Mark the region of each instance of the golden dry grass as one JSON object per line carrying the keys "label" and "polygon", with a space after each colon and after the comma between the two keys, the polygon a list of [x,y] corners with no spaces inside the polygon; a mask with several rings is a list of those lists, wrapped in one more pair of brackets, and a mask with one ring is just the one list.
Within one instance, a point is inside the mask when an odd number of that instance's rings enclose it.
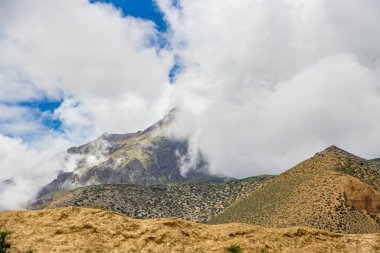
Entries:
{"label": "golden dry grass", "polygon": [[334,232],[349,233],[380,233],[380,173],[371,167],[370,161],[357,157],[336,147],[330,147],[311,158],[301,163],[265,184],[246,198],[232,205],[219,215],[211,219],[210,223],[216,224],[220,223],[241,222],[271,227],[309,226]]}
{"label": "golden dry grass", "polygon": [[137,252],[141,253],[148,252],[160,252],[164,253],[177,252],[225,252],[225,248],[231,245],[239,245],[244,252],[374,252],[380,252],[380,234],[354,235],[335,234],[311,228],[299,227],[282,229],[266,228],[243,224],[203,225],[175,219],[135,220],[120,214],[106,211],[73,207],[50,209],[38,211],[17,211],[0,213],[0,230],[7,230],[12,232],[10,240],[13,246],[13,252],[32,249],[34,253],[43,252]]}

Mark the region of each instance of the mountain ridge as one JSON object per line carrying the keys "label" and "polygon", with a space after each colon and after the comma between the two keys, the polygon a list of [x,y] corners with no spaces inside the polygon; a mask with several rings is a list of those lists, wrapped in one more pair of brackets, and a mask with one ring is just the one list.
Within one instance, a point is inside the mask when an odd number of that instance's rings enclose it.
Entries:
{"label": "mountain ridge", "polygon": [[52,208],[72,205],[89,207],[96,205],[124,213],[136,218],[179,217],[199,222],[205,222],[213,224],[240,222],[270,227],[309,226],[334,232],[347,233],[380,233],[380,171],[376,160],[367,160],[334,146],[330,146],[278,176],[268,178],[264,180],[248,179],[244,182],[252,181],[248,187],[239,186],[245,180],[240,180],[218,184],[206,183],[202,185],[176,184],[165,186],[154,185],[145,187],[129,185],[104,185],[82,188],[69,192],[64,192],[57,195],[48,195],[44,198],[40,198],[31,207],[35,209],[42,208]]}
{"label": "mountain ridge", "polygon": [[[173,109],[162,119],[143,131],[139,131],[135,133],[121,134],[111,134],[105,133],[93,141],[78,147],[73,147],[68,149],[68,154],[74,157],[78,157],[77,166],[74,171],[61,173],[50,183],[43,188],[39,193],[37,197],[38,198],[53,192],[72,189],[88,185],[107,184],[137,184],[142,185],[190,182],[194,183],[207,182],[220,182],[232,180],[232,178],[209,174],[207,160],[201,152],[194,154],[189,153],[189,144],[187,140],[180,139],[175,139],[166,135],[166,129],[173,120],[175,116],[176,109]],[[189,169],[184,170],[185,167]]]}

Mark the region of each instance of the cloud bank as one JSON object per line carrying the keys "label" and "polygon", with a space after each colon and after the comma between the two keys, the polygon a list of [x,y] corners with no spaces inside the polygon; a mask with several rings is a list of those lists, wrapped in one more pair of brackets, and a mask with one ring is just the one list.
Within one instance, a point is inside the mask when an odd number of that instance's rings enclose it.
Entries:
{"label": "cloud bank", "polygon": [[[376,0],[282,0],[278,1],[264,0],[155,0],[168,24],[168,32],[160,35],[152,21],[122,16],[121,11],[108,4],[91,4],[85,0],[47,1],[6,0],[0,2],[0,134],[0,147],[4,155],[0,156],[1,180],[15,178],[19,185],[10,196],[18,196],[19,201],[10,204],[7,208],[16,208],[32,197],[23,195],[24,189],[36,189],[52,178],[63,165],[57,163],[57,154],[71,145],[83,144],[105,132],[116,133],[134,132],[144,128],[162,117],[171,108],[177,105],[180,110],[172,130],[173,136],[190,138],[192,151],[199,149],[209,158],[211,171],[235,177],[280,173],[319,150],[334,144],[366,158],[379,157],[380,125],[377,119],[380,113],[380,3]],[[62,100],[60,107],[50,113],[43,113],[20,105],[19,102],[39,99]],[[61,130],[52,129],[43,124],[44,117],[62,121]],[[171,85],[168,76],[175,62],[180,68]],[[163,35],[169,44],[164,47],[157,42]],[[2,204],[5,195],[0,193]],[[36,182],[32,188],[28,182]]]}
{"label": "cloud bank", "polygon": [[[70,169],[65,167],[66,165],[62,163],[64,155],[61,149],[69,144],[65,141],[50,138],[40,141],[49,146],[42,149],[30,146],[20,139],[7,137],[0,134],[0,168],[1,172],[0,193],[0,209],[15,209],[23,207],[29,201],[33,198],[41,186],[48,183],[56,174],[57,169]],[[4,180],[12,179],[10,183],[5,184]]]}
{"label": "cloud bank", "polygon": [[[97,137],[104,132],[133,132],[144,127],[159,119],[168,109],[168,95],[172,88],[167,77],[174,60],[170,52],[164,49],[158,50],[157,42],[158,34],[154,24],[150,21],[128,17],[123,17],[121,11],[108,4],[91,4],[86,0],[46,1],[5,0],[0,3],[0,146],[4,155],[0,160],[0,181],[13,178],[15,183],[0,195],[1,208],[16,208],[32,198],[41,186],[54,178],[58,170],[65,168],[57,162],[57,154],[66,150],[69,146],[82,144]],[[23,106],[22,101],[61,100],[61,106],[52,112],[42,112],[37,108]],[[60,121],[62,125],[59,131],[50,128],[43,123],[46,118]]]}
{"label": "cloud bank", "polygon": [[374,0],[356,1],[324,1],[288,0],[280,1],[242,0],[178,1],[180,8],[175,8],[169,0],[159,0],[160,5],[172,27],[172,41],[185,69],[177,78],[172,100],[181,105],[182,113],[173,131],[182,136],[190,136],[195,144],[209,156],[213,171],[221,171],[231,176],[246,176],[263,173],[279,173],[325,147],[334,144],[368,158],[380,156],[377,145],[380,139],[380,124],[375,120],[380,112],[380,31],[378,26],[380,9],[380,3]]}
{"label": "cloud bank", "polygon": [[99,134],[107,128],[109,132],[132,131],[157,118],[166,108],[161,108],[164,103],[163,99],[170,88],[167,77],[173,62],[172,56],[165,50],[157,51],[154,41],[157,37],[157,32],[152,22],[129,17],[123,17],[120,11],[108,4],[92,4],[83,0],[53,1],[48,2],[40,0],[33,2],[21,0],[14,1],[1,1],[0,6],[2,19],[0,21],[1,30],[0,51],[1,88],[4,92],[0,96],[4,100],[34,99],[43,97],[63,99],[63,104],[56,114],[70,131],[77,127],[91,127],[90,131]]}

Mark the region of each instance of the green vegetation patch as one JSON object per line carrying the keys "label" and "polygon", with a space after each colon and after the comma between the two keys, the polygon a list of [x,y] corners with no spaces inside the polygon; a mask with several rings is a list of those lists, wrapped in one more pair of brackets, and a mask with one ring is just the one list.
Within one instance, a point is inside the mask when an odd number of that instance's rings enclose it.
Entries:
{"label": "green vegetation patch", "polygon": [[236,245],[230,245],[230,246],[225,248],[225,252],[234,253],[241,253],[243,252],[240,246]]}
{"label": "green vegetation patch", "polygon": [[[11,233],[7,231],[5,232],[0,232],[0,253],[6,253],[10,252],[11,245],[7,240],[7,238]],[[29,250],[25,252],[20,252],[20,251],[17,253],[33,253],[33,251],[31,250]]]}
{"label": "green vegetation patch", "polygon": [[4,253],[8,252],[11,246],[11,244],[7,242],[7,236],[11,233],[9,232],[0,232],[0,253]]}
{"label": "green vegetation patch", "polygon": [[143,165],[145,167],[147,167],[151,156],[150,152],[144,146],[154,145],[160,141],[163,138],[150,133],[147,133],[140,136],[133,138],[129,140],[124,144],[122,148],[113,153],[111,157],[116,160],[122,159],[123,164],[126,165],[132,160],[135,159],[139,160]]}

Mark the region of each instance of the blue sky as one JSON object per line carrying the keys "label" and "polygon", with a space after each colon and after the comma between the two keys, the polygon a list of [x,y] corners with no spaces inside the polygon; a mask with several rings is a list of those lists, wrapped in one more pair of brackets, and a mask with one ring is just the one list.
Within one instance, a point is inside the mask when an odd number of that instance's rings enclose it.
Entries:
{"label": "blue sky", "polygon": [[43,100],[35,100],[20,102],[19,105],[20,106],[30,107],[39,108],[39,110],[44,111],[48,111],[52,112],[56,109],[61,105],[61,101],[56,101],[45,99],[41,99]]}
{"label": "blue sky", "polygon": [[[33,140],[34,136],[37,130],[29,131],[21,132],[17,131],[17,127],[9,127],[13,124],[19,124],[23,120],[25,120],[25,122],[29,122],[30,125],[36,127],[35,123],[40,124],[46,128],[58,132],[63,132],[62,126],[62,122],[58,118],[53,115],[54,110],[60,107],[63,101],[59,100],[51,100],[47,98],[36,100],[34,99],[15,102],[0,101],[0,106],[4,106],[10,108],[27,109],[23,113],[23,119],[21,119],[16,116],[18,112],[15,112],[15,117],[6,118],[0,118],[0,134],[2,134],[11,137],[21,137],[24,141]],[[44,130],[40,128],[40,130]]]}
{"label": "blue sky", "polygon": [[57,108],[59,108],[62,102],[61,100],[58,101],[46,99],[25,101],[19,103],[18,105],[21,106],[26,107],[33,108],[38,110],[37,114],[41,114],[43,113],[49,115],[46,117],[41,117],[41,119],[40,119],[45,126],[49,128],[53,129],[56,131],[61,131],[62,123],[61,121],[55,118],[50,116]]}
{"label": "blue sky", "polygon": [[[173,128],[173,136],[190,138],[192,152],[200,148],[210,160],[210,170],[235,177],[250,176],[254,174],[278,172],[333,144],[367,158],[379,157],[380,121],[375,120],[380,114],[380,32],[380,0],[345,0],[327,4],[323,1],[300,0],[296,1],[228,0],[199,1],[195,0],[50,0],[0,0],[0,167],[13,169],[1,171],[0,180],[28,176],[33,180],[51,172],[57,159],[54,155],[70,146],[83,144],[105,133],[128,133],[144,129],[160,118],[173,106],[179,107],[178,123]],[[171,17],[168,25],[157,7],[156,1],[165,1],[165,17]],[[154,21],[158,30],[144,23],[124,16]],[[108,8],[112,4],[121,11]]]}
{"label": "blue sky", "polygon": [[[92,3],[100,2],[105,3],[112,4],[119,9],[122,10],[124,16],[130,16],[153,21],[156,25],[157,30],[162,34],[167,32],[168,28],[163,16],[155,2],[152,0],[88,0]],[[40,100],[26,101],[22,101],[18,103],[18,105],[24,107],[32,109],[37,112],[37,115],[40,114],[41,122],[47,127],[56,131],[62,131],[62,124],[59,120],[52,117],[43,117],[42,114],[46,115],[54,112],[58,108],[59,108],[62,102],[61,100],[56,101],[45,98]],[[174,79],[176,75],[180,72],[182,67],[178,58],[176,58],[175,63],[169,74],[168,78],[171,83],[174,83]],[[163,43],[164,46],[166,42],[161,41],[158,43]]]}
{"label": "blue sky", "polygon": [[91,3],[97,2],[110,3],[122,10],[123,14],[126,16],[131,16],[139,18],[151,20],[156,24],[158,31],[162,32],[166,32],[168,27],[164,19],[162,14],[156,5],[154,1],[150,0],[90,0]]}

